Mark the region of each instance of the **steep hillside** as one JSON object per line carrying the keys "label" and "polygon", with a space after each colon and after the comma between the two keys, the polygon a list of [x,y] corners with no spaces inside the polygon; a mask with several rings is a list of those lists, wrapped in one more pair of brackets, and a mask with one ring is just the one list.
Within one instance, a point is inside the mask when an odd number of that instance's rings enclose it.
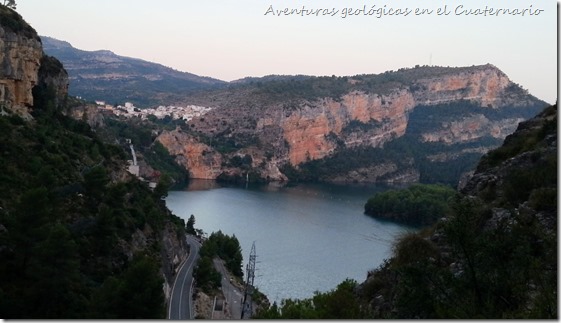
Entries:
{"label": "steep hillside", "polygon": [[59,61],[43,54],[39,38],[33,29],[15,12],[0,4],[0,168],[0,309],[0,317],[10,319],[129,318],[165,318],[165,307],[174,273],[187,252],[184,237],[184,221],[169,212],[161,199],[166,189],[161,186],[152,191],[143,183],[127,172],[125,154],[121,148],[103,143],[87,124],[66,116],[68,75]]}
{"label": "steep hillside", "polygon": [[89,100],[101,100],[113,104],[122,104],[127,101],[134,102],[136,106],[143,107],[171,104],[183,98],[185,94],[197,90],[211,88],[224,85],[225,82],[207,77],[201,77],[193,74],[182,72],[154,63],[138,59],[120,56],[106,50],[92,51],[85,51],[74,48],[69,43],[45,36],[41,36],[45,52],[49,55],[54,56],[62,62],[69,74],[71,83],[69,91],[71,95],[82,97]]}
{"label": "steep hillside", "polygon": [[475,172],[451,204],[451,211],[446,218],[442,218],[433,226],[419,232],[403,235],[394,245],[392,255],[378,268],[368,273],[368,278],[362,283],[346,280],[333,291],[318,294],[309,300],[285,300],[258,314],[257,318],[290,318],[341,319],[358,318],[381,319],[558,319],[558,304],[557,175],[557,105],[547,108],[536,117],[519,125],[515,133],[509,136],[501,147],[491,151],[483,157]]}
{"label": "steep hillside", "polygon": [[[379,75],[359,75],[351,77],[289,77],[273,76],[262,79],[249,79],[226,89],[196,93],[186,99],[185,104],[194,104],[213,108],[206,115],[191,120],[180,130],[166,131],[158,139],[191,172],[191,177],[213,179],[219,178],[232,179],[245,177],[248,173],[251,180],[311,180],[343,182],[414,181],[456,183],[461,175],[475,166],[477,159],[491,148],[496,147],[506,136],[514,131],[518,122],[533,116],[546,105],[509,80],[507,76],[493,65],[456,68],[434,67],[426,66],[387,72]],[[244,158],[251,163],[239,165],[236,158]]]}
{"label": "steep hillside", "polygon": [[394,256],[377,270],[373,271],[359,289],[359,295],[368,302],[375,316],[402,318],[485,318],[554,319],[558,317],[557,296],[557,105],[546,109],[536,117],[519,125],[515,133],[507,137],[503,145],[485,155],[471,178],[461,190],[462,194],[453,205],[454,211],[451,216],[440,220],[431,230],[403,237],[394,248]]}

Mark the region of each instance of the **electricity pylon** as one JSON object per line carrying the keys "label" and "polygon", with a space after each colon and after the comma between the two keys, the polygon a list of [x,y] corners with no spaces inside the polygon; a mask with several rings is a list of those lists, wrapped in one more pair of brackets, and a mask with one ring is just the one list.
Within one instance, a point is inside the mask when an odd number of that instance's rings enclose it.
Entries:
{"label": "electricity pylon", "polygon": [[243,319],[247,311],[247,317],[251,316],[253,312],[252,305],[253,303],[251,299],[251,294],[253,290],[255,274],[255,267],[256,257],[255,242],[253,242],[249,258],[249,262],[246,266],[246,270],[247,276],[245,286],[244,297],[242,307],[241,315],[241,319]]}

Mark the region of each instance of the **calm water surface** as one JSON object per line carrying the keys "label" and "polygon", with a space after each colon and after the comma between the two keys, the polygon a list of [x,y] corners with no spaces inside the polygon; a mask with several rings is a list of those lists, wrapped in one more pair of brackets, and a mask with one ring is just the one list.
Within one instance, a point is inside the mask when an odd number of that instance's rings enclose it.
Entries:
{"label": "calm water surface", "polygon": [[243,268],[245,269],[253,241],[256,246],[257,257],[255,283],[259,290],[266,294],[271,302],[289,298],[307,298],[313,296],[314,291],[330,291],[347,278],[355,279],[360,283],[365,279],[368,271],[376,268],[389,256],[393,240],[401,234],[414,229],[397,224],[377,220],[363,214],[365,201],[375,192],[386,190],[388,186],[343,186],[320,184],[308,184],[291,187],[280,187],[276,185],[222,186],[213,181],[192,181],[184,191],[170,191],[165,203],[171,211],[186,221],[192,213],[196,220],[195,226],[208,234],[220,230],[226,234],[235,235],[240,242],[244,259]]}

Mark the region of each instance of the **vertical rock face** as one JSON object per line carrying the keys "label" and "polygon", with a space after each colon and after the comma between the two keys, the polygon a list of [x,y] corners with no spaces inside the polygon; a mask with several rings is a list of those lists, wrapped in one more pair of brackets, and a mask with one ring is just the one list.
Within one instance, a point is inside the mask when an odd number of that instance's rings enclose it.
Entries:
{"label": "vertical rock face", "polygon": [[[415,130],[419,135],[412,139],[420,144],[427,143],[454,145],[469,145],[478,140],[502,139],[514,131],[518,123],[530,115],[522,110],[543,108],[546,104],[538,100],[514,83],[501,71],[493,65],[454,68],[436,67],[420,67],[381,74],[345,78],[290,80],[271,85],[264,82],[255,88],[243,87],[211,94],[196,103],[212,104],[217,107],[203,118],[190,120],[190,128],[221,141],[232,143],[229,147],[235,156],[241,149],[250,148],[261,150],[261,154],[270,156],[263,164],[273,163],[281,169],[288,165],[297,170],[307,162],[329,158],[341,152],[357,148],[383,148],[389,143]],[[409,163],[386,160],[385,165],[401,165],[390,171],[391,167],[377,167],[373,165],[355,165],[353,169],[341,169],[342,173],[332,175],[338,181],[358,181],[412,179],[419,179],[418,159]],[[177,159],[198,160],[191,171],[192,175],[207,173],[209,168],[213,173],[219,173],[215,161],[218,157],[208,158],[195,157],[196,148],[190,148],[189,153],[184,148]],[[443,114],[427,116],[426,108],[437,106]],[[474,150],[466,146],[459,153],[473,154]],[[191,137],[185,144],[197,147]],[[416,119],[424,113],[427,120]],[[453,110],[446,110],[446,104]],[[425,109],[415,109],[422,105]],[[175,140],[174,145],[182,145]]]}
{"label": "vertical rock face", "polygon": [[164,292],[167,304],[170,297],[175,275],[179,269],[180,264],[184,261],[188,254],[189,247],[183,237],[177,234],[177,231],[175,227],[169,223],[167,223],[161,233],[162,250],[162,271],[165,282],[164,285]]}
{"label": "vertical rock face", "polygon": [[[415,106],[411,93],[404,91],[398,91],[385,96],[354,91],[343,96],[339,102],[331,98],[326,98],[311,106],[306,106],[297,112],[293,113],[287,118],[279,121],[283,130],[284,138],[288,143],[289,147],[288,158],[292,165],[297,165],[308,160],[320,159],[332,153],[336,149],[336,144],[331,137],[341,138],[347,147],[351,147],[366,144],[373,147],[379,147],[392,138],[402,136],[405,132],[407,124],[407,112]],[[367,132],[359,135],[351,131],[344,131],[352,121],[356,121],[360,124],[368,124],[374,122],[380,126],[371,127]]]}
{"label": "vertical rock face", "polygon": [[28,108],[33,106],[33,101],[32,88],[38,83],[38,71],[40,66],[40,62],[43,55],[41,43],[37,36],[34,37],[25,33],[14,32],[11,28],[4,26],[0,22],[0,104],[9,109],[16,112],[22,116],[29,117],[29,113]]}
{"label": "vertical rock face", "polygon": [[52,91],[54,96],[54,105],[58,108],[63,106],[68,94],[69,80],[67,72],[60,61],[54,57],[43,55],[41,59],[41,64],[38,75],[38,86],[49,91]]}
{"label": "vertical rock face", "polygon": [[180,131],[176,130],[175,131],[163,132],[156,140],[166,147],[171,155],[175,155],[177,161],[189,171],[190,178],[205,179],[216,179],[221,173],[222,156],[207,145],[200,142],[194,138]]}
{"label": "vertical rock face", "polygon": [[443,122],[440,129],[435,129],[434,131],[422,134],[422,141],[427,142],[441,142],[449,144],[465,142],[487,136],[499,139],[503,139],[515,130],[519,122],[525,120],[521,118],[509,118],[498,121],[493,121],[481,114],[469,115],[457,121]]}
{"label": "vertical rock face", "polygon": [[497,107],[512,103],[521,104],[524,102],[516,102],[504,96],[504,91],[511,83],[508,77],[503,72],[489,64],[483,66],[479,66],[469,71],[464,71],[457,74],[420,80],[417,84],[424,90],[415,93],[417,103],[426,105],[450,102],[456,100],[471,100],[477,102],[482,106]]}
{"label": "vertical rock face", "polygon": [[328,154],[335,148],[333,143],[329,142],[326,137],[331,129],[329,122],[325,114],[323,113],[316,117],[312,116],[306,116],[305,112],[301,114],[294,114],[287,118],[282,125],[284,132],[284,138],[288,143],[289,147],[289,159],[291,164],[295,165],[305,161],[318,159],[324,157]]}

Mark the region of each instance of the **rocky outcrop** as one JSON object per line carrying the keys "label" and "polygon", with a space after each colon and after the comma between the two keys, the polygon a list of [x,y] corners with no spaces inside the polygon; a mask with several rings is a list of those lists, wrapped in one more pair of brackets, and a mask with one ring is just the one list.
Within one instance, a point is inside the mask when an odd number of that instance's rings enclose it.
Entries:
{"label": "rocky outcrop", "polygon": [[499,139],[503,139],[515,130],[518,123],[524,120],[523,118],[510,118],[499,120],[490,120],[482,114],[477,114],[473,115],[469,115],[457,121],[443,122],[440,128],[426,133],[421,134],[423,142],[442,142],[448,144],[461,143],[488,136]]}
{"label": "rocky outcrop", "polygon": [[80,106],[74,108],[69,111],[69,115],[75,119],[84,121],[93,128],[103,127],[105,123],[105,119],[103,115],[98,108],[94,105],[86,105]]}
{"label": "rocky outcrop", "polygon": [[[289,116],[278,121],[283,131],[284,138],[289,144],[288,161],[295,166],[306,161],[320,159],[331,154],[337,147],[336,140],[333,140],[333,136],[344,142],[346,147],[353,147],[365,144],[374,147],[380,146],[393,138],[402,136],[405,132],[407,124],[407,114],[415,105],[412,95],[406,91],[397,91],[387,95],[370,94],[359,91],[353,91],[343,96],[341,101],[336,101],[332,98],[325,98],[314,103],[303,107]],[[376,124],[365,131],[356,132],[347,127],[354,121],[359,125]]]}
{"label": "rocky outcrop", "polygon": [[[8,24],[8,22],[16,21],[20,22],[21,18],[14,12],[2,6],[0,14],[0,105],[5,108],[14,112],[28,119],[32,117],[29,114],[29,108],[33,106],[33,99],[32,90],[38,81],[38,72],[43,54],[41,43],[38,36],[16,30],[18,25]],[[19,21],[12,18],[17,15]]]}
{"label": "rocky outcrop", "polygon": [[[230,152],[222,156],[225,161],[245,149],[258,150],[251,156],[269,155],[264,164],[273,163],[276,169],[289,165],[297,170],[308,162],[326,159],[339,153],[356,148],[383,148],[389,143],[406,135],[416,108],[448,104],[454,109],[465,109],[439,121],[433,121],[430,127],[419,128],[424,120],[415,120],[419,133],[414,140],[420,143],[441,143],[450,146],[473,143],[487,138],[502,139],[515,130],[517,124],[524,119],[519,112],[527,107],[534,113],[546,105],[509,80],[507,76],[493,65],[485,65],[459,68],[421,67],[376,75],[316,80],[312,78],[290,79],[269,92],[248,86],[210,93],[190,99],[189,104],[212,105],[217,108],[200,118],[195,118],[188,123],[189,129],[228,144]],[[377,164],[362,165],[333,174],[332,181],[386,181],[419,179],[419,161],[413,161],[412,168],[408,171],[396,161],[386,160]],[[211,158],[193,155],[209,149],[197,145],[194,137],[190,136],[183,146],[179,140],[163,140],[163,144],[184,163],[195,177],[209,178],[220,172],[216,165],[219,157],[213,153]],[[445,154],[449,156],[467,154],[482,153],[469,147],[461,147],[456,151],[432,151],[431,155]],[[395,164],[395,172],[403,170],[403,176],[381,175],[379,170],[390,164]],[[293,88],[313,88],[304,95],[291,95]],[[334,88],[320,97],[321,87]],[[223,170],[230,174],[241,173],[233,169]],[[446,157],[427,160],[446,162]],[[177,146],[192,147],[189,152]],[[474,106],[478,108],[477,113],[469,109]],[[483,145],[490,147],[489,139]],[[469,101],[469,105],[456,104]],[[287,93],[280,96],[274,93]]]}
{"label": "rocky outcrop", "polygon": [[54,106],[59,109],[65,105],[68,94],[69,80],[68,74],[60,61],[54,57],[43,55],[40,64],[41,64],[38,75],[38,87],[51,92],[51,94]]}
{"label": "rocky outcrop", "polygon": [[[545,171],[548,167],[555,170],[554,166],[557,162],[557,136],[556,132],[557,122],[557,105],[545,110],[533,119],[520,123],[514,133],[506,137],[504,145],[496,150],[490,152],[483,157],[481,162],[473,174],[464,183],[459,189],[463,194],[481,197],[487,195],[495,197],[500,196],[508,196],[515,187],[511,186],[525,184],[524,181],[530,181],[529,185],[523,185],[525,190],[531,190],[530,185],[544,184],[546,183],[536,183],[537,177],[525,178],[521,174],[533,169]],[[546,180],[553,180],[549,176]]]}
{"label": "rocky outcrop", "polygon": [[184,237],[179,235],[176,227],[169,223],[167,223],[161,233],[161,240],[162,246],[161,250],[162,266],[161,268],[165,283],[164,284],[164,292],[167,304],[170,297],[174,280],[180,265],[187,257],[189,253],[189,248]]}
{"label": "rocky outcrop", "polygon": [[485,107],[492,107],[496,108],[508,105],[522,105],[526,103],[517,97],[505,96],[505,91],[511,84],[509,78],[501,71],[491,64],[481,66],[477,66],[470,69],[466,69],[450,75],[431,77],[419,80],[414,86],[421,89],[415,92],[415,99],[418,104],[431,105],[451,102],[458,100],[467,100],[474,101]]}
{"label": "rocky outcrop", "polygon": [[166,147],[170,154],[176,156],[176,161],[188,170],[190,178],[203,179],[216,179],[222,172],[222,155],[207,145],[199,141],[195,138],[178,130],[172,131],[165,131],[155,139]]}

